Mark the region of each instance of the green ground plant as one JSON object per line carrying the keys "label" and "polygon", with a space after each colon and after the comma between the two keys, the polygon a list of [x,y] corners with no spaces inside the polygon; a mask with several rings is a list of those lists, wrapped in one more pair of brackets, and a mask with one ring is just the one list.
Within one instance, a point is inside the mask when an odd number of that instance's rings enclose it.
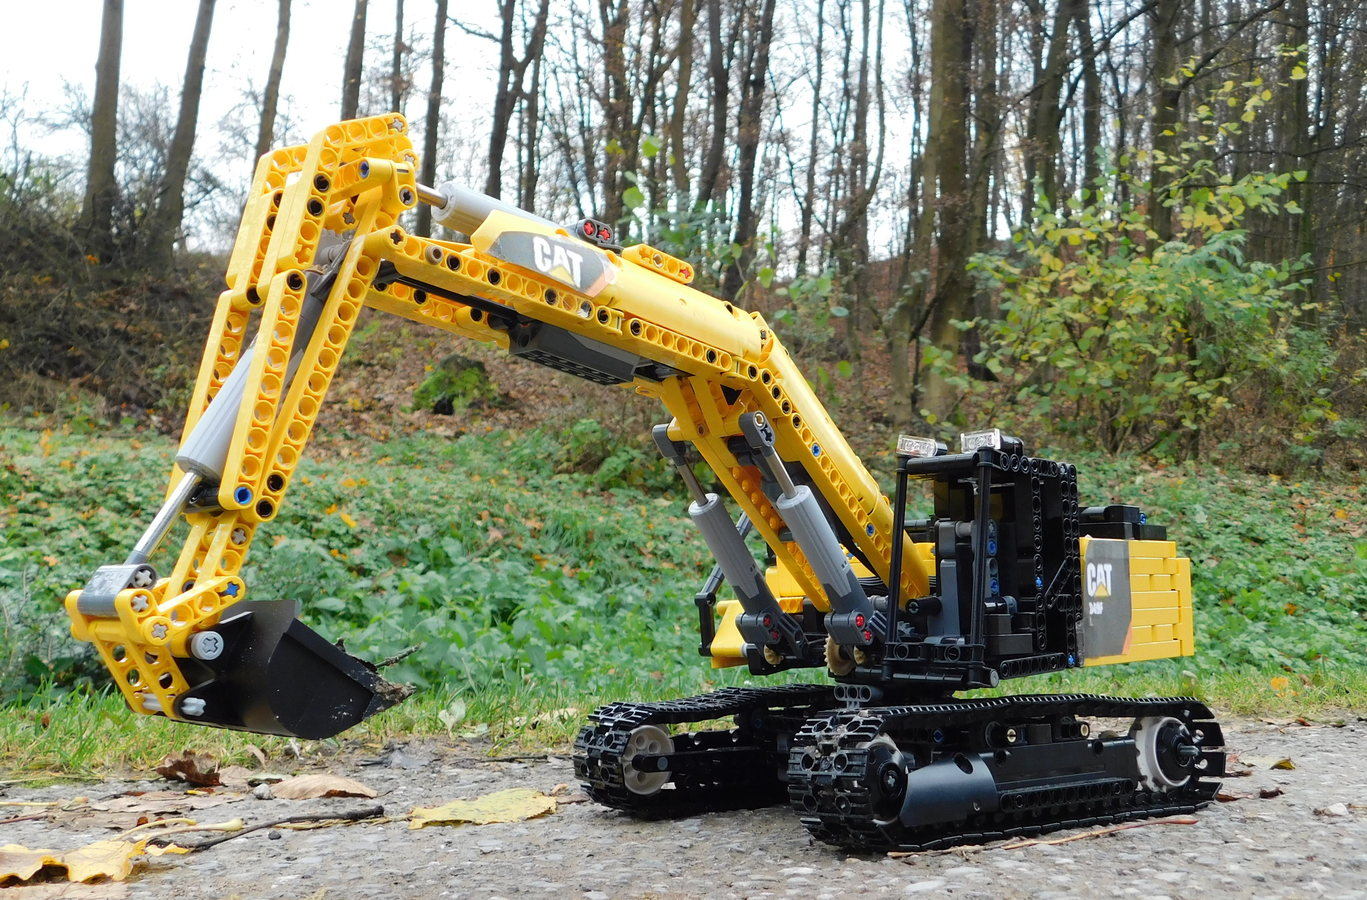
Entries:
{"label": "green ground plant", "polygon": [[[419,696],[354,733],[368,742],[404,733],[450,735],[502,748],[568,740],[580,713],[609,698],[678,696],[747,680],[744,670],[712,670],[698,657],[693,594],[711,564],[674,487],[652,476],[605,487],[597,469],[562,471],[574,435],[492,432],[453,440],[422,436],[357,446],[357,455],[303,463],[277,520],[259,534],[245,573],[251,597],[301,599],[308,624],[372,661],[421,645],[389,675],[421,686]],[[1235,709],[1354,708],[1367,705],[1360,662],[1367,651],[1367,500],[1360,485],[1283,481],[1187,464],[1163,468],[1099,454],[1062,455],[1079,465],[1084,501],[1139,503],[1193,559],[1198,651],[1194,658],[1068,673],[1009,685],[1014,690],[1101,690],[1127,694],[1195,692]],[[248,738],[185,729],[126,713],[85,649],[71,643],[60,598],[133,544],[163,488],[175,445],[145,432],[43,432],[10,420],[0,430],[0,681],[9,710],[0,716],[0,761],[37,769],[80,771],[82,746],[122,747],[108,758],[132,765],[156,748],[184,741],[238,753]],[[545,715],[571,706],[579,712],[565,722]],[[166,567],[169,549],[153,562]]]}

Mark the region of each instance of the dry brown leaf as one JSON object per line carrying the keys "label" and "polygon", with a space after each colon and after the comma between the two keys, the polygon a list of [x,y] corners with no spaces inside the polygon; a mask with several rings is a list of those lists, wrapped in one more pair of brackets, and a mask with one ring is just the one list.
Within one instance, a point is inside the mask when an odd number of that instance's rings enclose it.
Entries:
{"label": "dry brown leaf", "polygon": [[218,760],[211,756],[198,754],[188,749],[179,754],[169,754],[156,768],[157,773],[170,780],[181,780],[191,784],[202,786],[219,785]]}
{"label": "dry brown leaf", "polygon": [[326,774],[311,774],[287,779],[272,786],[271,793],[277,798],[296,800],[313,799],[323,797],[353,797],[374,798],[378,796],[377,792],[360,782],[339,776]]}
{"label": "dry brown leaf", "polygon": [[435,808],[414,808],[408,825],[411,830],[419,829],[427,825],[458,825],[468,823],[477,825],[517,821],[543,816],[556,811],[557,800],[534,790],[522,788],[499,791],[471,801],[456,800]]}
{"label": "dry brown leaf", "polygon": [[249,787],[249,779],[252,773],[246,767],[234,765],[222,768],[218,772],[219,784],[225,787],[244,790]]}
{"label": "dry brown leaf", "polygon": [[266,755],[260,748],[253,744],[248,744],[245,749],[254,757],[255,757],[263,769],[267,766],[267,759]]}
{"label": "dry brown leaf", "polygon": [[1219,802],[1224,803],[1235,802],[1252,798],[1253,794],[1247,793],[1220,790],[1217,794],[1215,799]]}
{"label": "dry brown leaf", "polygon": [[129,885],[112,881],[95,884],[88,884],[65,882],[11,887],[4,889],[3,897],[7,900],[125,900],[129,895]]}
{"label": "dry brown leaf", "polygon": [[1259,790],[1259,795],[1260,799],[1271,799],[1283,795],[1284,793],[1283,789],[1279,787],[1272,788],[1263,788]]}
{"label": "dry brown leaf", "polygon": [[246,795],[239,793],[189,794],[177,791],[156,791],[137,794],[128,794],[107,800],[94,801],[88,805],[91,810],[114,813],[177,813],[186,811],[207,809],[246,799]]}

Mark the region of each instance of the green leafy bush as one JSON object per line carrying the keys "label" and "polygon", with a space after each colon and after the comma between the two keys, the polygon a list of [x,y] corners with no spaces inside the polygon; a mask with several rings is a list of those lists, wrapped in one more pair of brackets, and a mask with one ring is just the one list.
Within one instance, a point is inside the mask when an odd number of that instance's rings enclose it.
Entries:
{"label": "green leafy bush", "polygon": [[[1171,179],[1165,201],[1173,214],[1173,236],[1164,243],[1150,226],[1147,210],[1114,200],[1125,189],[1144,196],[1149,186],[1135,181],[1126,168],[1143,160],[1126,157],[1108,167],[1092,189],[1058,209],[1038,208],[1032,226],[1016,235],[1012,255],[978,255],[970,266],[1000,296],[1001,318],[984,326],[987,347],[977,358],[1008,387],[1017,418],[1113,453],[1153,450],[1168,456],[1191,455],[1201,431],[1238,404],[1256,403],[1266,416],[1298,424],[1297,440],[1306,445],[1335,420],[1326,387],[1337,373],[1331,337],[1315,319],[1319,309],[1304,296],[1306,260],[1287,260],[1273,266],[1244,256],[1245,218],[1251,213],[1301,212],[1293,203],[1281,199],[1292,178],[1305,179],[1306,173],[1250,173],[1237,179],[1217,171],[1204,149],[1216,139],[1204,133],[1185,143],[1180,158],[1157,160],[1154,167]],[[1221,136],[1235,129],[1229,124],[1217,125],[1205,107],[1199,122]]]}

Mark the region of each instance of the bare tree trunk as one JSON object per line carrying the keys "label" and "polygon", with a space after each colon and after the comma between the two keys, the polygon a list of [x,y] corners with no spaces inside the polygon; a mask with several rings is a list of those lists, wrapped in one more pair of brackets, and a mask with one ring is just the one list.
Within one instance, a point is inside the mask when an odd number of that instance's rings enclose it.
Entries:
{"label": "bare tree trunk", "polygon": [[734,300],[745,279],[745,274],[754,258],[753,242],[757,231],[757,218],[754,200],[756,170],[762,130],[762,115],[768,82],[770,47],[772,40],[776,0],[764,0],[752,49],[748,56],[741,103],[738,142],[738,163],[740,183],[739,209],[734,243],[741,247],[740,257],[732,262],[725,275],[722,294],[728,300]]}
{"label": "bare tree trunk", "polygon": [[542,86],[541,79],[542,57],[539,53],[532,65],[531,85],[525,96],[522,132],[526,149],[519,189],[519,206],[529,210],[535,208],[535,196],[540,174],[540,161],[538,153],[540,130],[540,106]]}
{"label": "bare tree trunk", "polygon": [[[1050,37],[1048,61],[1036,88],[1030,116],[1028,140],[1026,144],[1026,187],[1033,205],[1037,190],[1051,208],[1057,204],[1057,163],[1061,147],[1060,129],[1065,111],[1060,105],[1060,97],[1068,64],[1068,32],[1074,6],[1078,0],[1058,0]],[[1038,189],[1031,184],[1037,176],[1039,180]]]}
{"label": "bare tree trunk", "polygon": [[502,0],[499,10],[501,18],[499,82],[497,87],[493,115],[485,193],[493,198],[501,198],[502,164],[510,127],[518,102],[525,97],[523,85],[526,70],[529,64],[540,57],[544,47],[549,7],[549,0],[541,0],[534,28],[524,49],[523,57],[520,61],[514,52],[513,37],[517,7],[517,0]]}
{"label": "bare tree trunk", "polygon": [[403,40],[404,12],[404,0],[396,0],[396,20],[392,59],[391,84],[391,111],[403,114],[403,99],[402,55],[405,47]]}
{"label": "bare tree trunk", "polygon": [[1084,145],[1083,186],[1087,196],[1094,202],[1099,201],[1096,182],[1102,172],[1098,154],[1102,142],[1101,125],[1102,99],[1102,86],[1098,71],[1095,48],[1091,28],[1091,6],[1087,3],[1075,3],[1074,10],[1075,20],[1082,58],[1084,86],[1083,141]]}
{"label": "bare tree trunk", "polygon": [[279,0],[279,10],[276,36],[273,53],[263,100],[262,114],[256,148],[256,160],[269,152],[274,140],[274,125],[277,113],[279,91],[288,42],[290,25],[291,0]]}
{"label": "bare tree trunk", "polygon": [[150,259],[157,264],[169,263],[182,221],[184,208],[184,191],[193,149],[209,39],[216,0],[200,0],[188,58],[177,124],[167,157],[166,173],[153,219],[148,247]]}
{"label": "bare tree trunk", "polygon": [[810,250],[816,188],[816,177],[820,111],[824,69],[824,14],[825,0],[817,0],[817,31],[815,47],[816,61],[814,80],[806,183],[801,210],[801,222],[798,248],[797,275],[804,275],[807,270],[807,258]]}
{"label": "bare tree trunk", "polygon": [[[429,87],[423,152],[420,177],[423,184],[432,185],[436,183],[436,159],[441,117],[441,101],[444,71],[444,49],[447,24],[447,0],[436,0],[436,13],[433,40],[433,54],[431,83]],[[426,204],[419,204],[417,230],[418,235],[430,236],[432,225],[431,207]]]}
{"label": "bare tree trunk", "polygon": [[99,51],[96,64],[96,81],[91,124],[92,146],[87,175],[87,185],[80,222],[89,242],[89,248],[100,262],[108,262],[113,253],[112,212],[118,193],[115,172],[117,156],[117,110],[123,15],[123,0],[104,0]]}
{"label": "bare tree trunk", "polygon": [[[939,231],[935,300],[929,321],[931,342],[944,353],[959,356],[962,335],[953,321],[967,319],[971,311],[971,287],[966,272],[967,223],[970,204],[967,194],[965,160],[967,149],[968,113],[966,81],[969,46],[965,16],[965,0],[936,0],[932,42],[933,95],[938,95],[941,119],[938,137]],[[957,402],[952,386],[934,369],[926,377],[926,407],[943,423]]]}
{"label": "bare tree trunk", "polygon": [[352,26],[344,70],[344,80],[341,113],[341,118],[347,120],[355,118],[358,112],[360,84],[362,78],[367,9],[367,0],[356,0],[353,15]]}
{"label": "bare tree trunk", "polygon": [[1160,171],[1160,167],[1177,152],[1179,139],[1176,127],[1182,88],[1177,82],[1178,70],[1178,27],[1182,8],[1179,0],[1158,0],[1152,15],[1153,66],[1153,90],[1155,101],[1152,123],[1153,168],[1148,201],[1151,227],[1158,236],[1158,243],[1167,243],[1173,236],[1171,209],[1164,205],[1168,175]]}
{"label": "bare tree trunk", "polygon": [[669,129],[672,176],[680,210],[688,203],[690,190],[685,131],[688,99],[691,87],[693,62],[694,34],[697,17],[697,0],[682,0],[679,52],[679,72]]}
{"label": "bare tree trunk", "polygon": [[[887,338],[892,394],[890,407],[894,428],[905,429],[912,425],[914,392],[913,373],[908,360],[908,345],[917,340],[928,315],[925,305],[930,254],[935,218],[935,194],[937,186],[938,139],[942,116],[933,96],[926,115],[928,124],[926,138],[918,157],[915,153],[915,136],[919,129],[912,126],[913,163],[907,194],[907,227],[897,285],[897,296],[888,321]],[[906,8],[913,53],[913,71],[920,71],[919,35],[920,31],[919,13],[914,3],[908,0]],[[919,83],[912,87],[913,123],[919,123],[925,103]]]}
{"label": "bare tree trunk", "polygon": [[695,208],[701,210],[714,200],[724,157],[728,132],[729,72],[737,29],[733,29],[724,42],[723,37],[721,0],[708,0],[708,15],[709,75],[712,87],[711,139],[700,175],[698,195]]}

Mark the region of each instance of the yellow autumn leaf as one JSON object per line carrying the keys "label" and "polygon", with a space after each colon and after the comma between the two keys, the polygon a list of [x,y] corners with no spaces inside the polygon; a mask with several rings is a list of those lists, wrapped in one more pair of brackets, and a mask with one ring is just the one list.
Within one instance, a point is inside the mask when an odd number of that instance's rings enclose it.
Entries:
{"label": "yellow autumn leaf", "polygon": [[343,511],[340,516],[344,523],[353,528],[357,527],[357,522],[350,515]]}
{"label": "yellow autumn leaf", "polygon": [[415,808],[411,814],[409,828],[415,830],[430,825],[457,825],[467,823],[479,825],[503,822],[521,821],[554,813],[557,807],[555,799],[534,790],[522,788],[505,790],[487,795],[472,801],[456,800],[435,808]]}
{"label": "yellow autumn leaf", "polygon": [[327,515],[331,515],[338,511],[338,505],[334,503],[325,509],[324,514]]}
{"label": "yellow autumn leaf", "polygon": [[1349,516],[1349,512],[1344,508],[1338,508],[1334,514],[1336,518],[1342,520],[1346,520]]}
{"label": "yellow autumn leaf", "polygon": [[132,871],[134,857],[141,855],[161,855],[165,853],[188,853],[186,849],[174,846],[147,848],[147,839],[135,842],[116,840],[102,840],[74,850],[62,852],[47,849],[31,850],[15,843],[0,847],[0,880],[15,879],[26,881],[46,866],[66,868],[68,880],[74,882],[84,882],[103,877],[122,882]]}
{"label": "yellow autumn leaf", "polygon": [[1270,681],[1270,685],[1273,690],[1281,691],[1286,689],[1289,685],[1289,678],[1278,676],[1272,678]]}
{"label": "yellow autumn leaf", "polygon": [[341,482],[341,486],[348,488],[354,488],[358,486],[357,481],[352,478],[348,477]]}

